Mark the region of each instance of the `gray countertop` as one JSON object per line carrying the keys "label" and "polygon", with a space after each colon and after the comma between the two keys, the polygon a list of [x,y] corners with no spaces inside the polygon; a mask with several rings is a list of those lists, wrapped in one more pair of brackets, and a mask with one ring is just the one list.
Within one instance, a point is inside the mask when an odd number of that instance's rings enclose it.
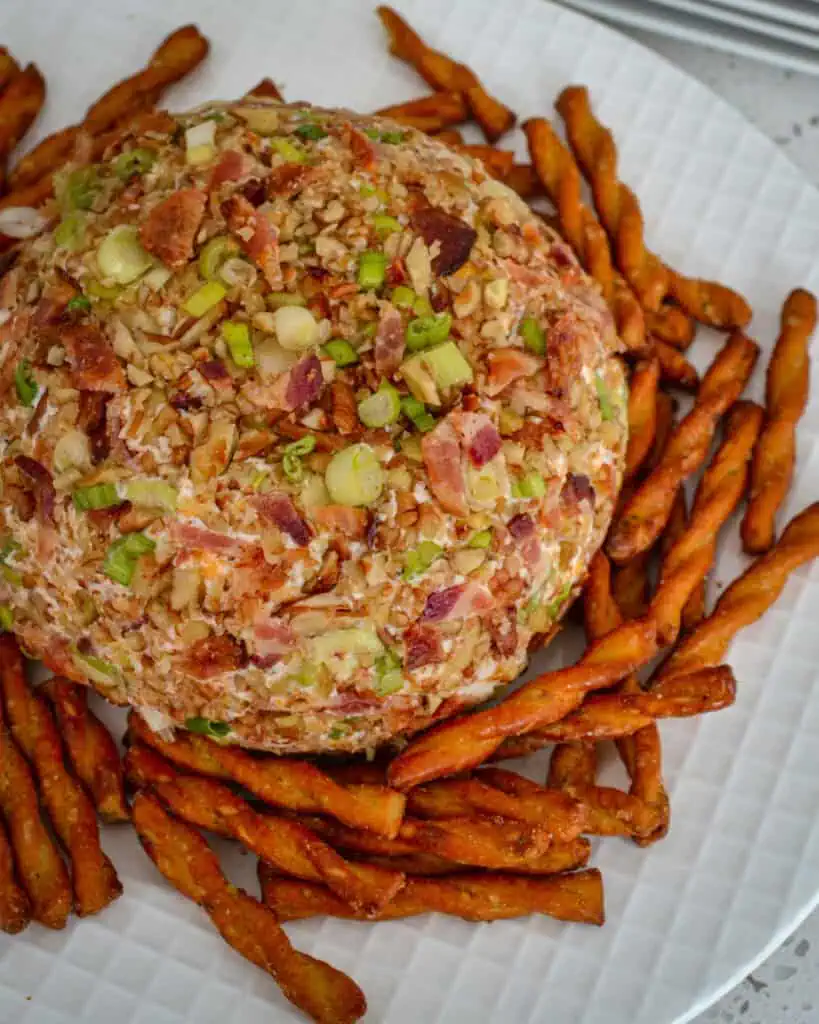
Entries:
{"label": "gray countertop", "polygon": [[[745,58],[731,56],[706,48],[630,29],[628,33],[648,47],[657,51],[707,85],[738,109],[779,145],[814,184],[819,185],[819,77],[784,70]],[[785,944],[730,993],[697,1019],[696,1024],[814,1024],[819,1020],[819,913],[817,909]]]}

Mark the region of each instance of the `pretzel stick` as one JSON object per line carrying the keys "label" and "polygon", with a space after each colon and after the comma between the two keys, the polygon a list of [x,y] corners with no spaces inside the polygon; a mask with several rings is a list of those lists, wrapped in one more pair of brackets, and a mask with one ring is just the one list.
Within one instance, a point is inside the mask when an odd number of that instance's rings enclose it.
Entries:
{"label": "pretzel stick", "polygon": [[139,715],[133,711],[129,717],[129,735],[150,746],[178,765],[198,773],[238,782],[265,802],[297,811],[331,814],[354,827],[368,828],[386,835],[395,835],[401,822],[405,800],[403,796],[383,786],[342,787],[312,763],[294,759],[270,757],[256,758],[240,748],[220,745],[202,736],[179,732],[172,741],[164,740],[150,729]]}
{"label": "pretzel stick", "polygon": [[434,90],[458,91],[464,94],[468,105],[490,143],[494,143],[515,123],[514,113],[487,93],[474,73],[468,67],[453,60],[445,54],[431,49],[396,11],[387,6],[378,6],[376,12],[388,34],[390,53],[412,65]]}
{"label": "pretzel stick", "polygon": [[90,795],[101,818],[110,823],[130,821],[130,815],[125,799],[122,767],[116,745],[107,729],[88,707],[88,688],[61,677],[53,677],[43,684],[43,690],[49,699],[72,767]]}
{"label": "pretzel stick", "polygon": [[622,341],[631,352],[646,352],[647,346],[642,309],[622,276],[612,272],[610,250],[605,234],[593,213],[582,201],[580,173],[570,152],[546,119],[534,118],[524,123],[532,163],[547,195],[557,210],[561,232],[588,272],[600,284],[604,297],[609,302]]}
{"label": "pretzel stick", "polygon": [[[459,874],[449,877],[410,877],[406,886],[378,915],[378,920],[393,920],[433,912],[444,913],[471,921],[492,921],[540,913],[559,919],[601,925],[604,919],[602,877],[596,869],[538,879],[492,874]],[[277,877],[260,864],[259,874],[264,900],[280,920],[295,920],[321,915],[359,918],[326,888]]]}
{"label": "pretzel stick", "polygon": [[427,133],[439,132],[454,125],[463,124],[469,117],[469,111],[463,93],[440,91],[427,96],[399,104],[381,108],[374,113],[379,116],[388,117]]}
{"label": "pretzel stick", "polygon": [[503,181],[522,198],[527,200],[543,196],[543,187],[534,169],[531,164],[516,163]]}
{"label": "pretzel stick", "polygon": [[696,369],[677,348],[658,339],[654,339],[654,351],[659,362],[661,378],[664,384],[687,391],[696,391],[700,383],[699,375]]}
{"label": "pretzel stick", "polygon": [[572,786],[582,784],[593,784],[597,774],[598,765],[596,744],[583,742],[568,741],[558,744],[552,751],[546,785],[569,793]]}
{"label": "pretzel stick", "polygon": [[613,560],[620,563],[649,548],[658,538],[666,521],[678,487],[689,476],[698,470],[705,460],[719,420],[739,396],[747,383],[758,356],[758,345],[740,333],[735,333],[728,340],[707,371],[693,407],[670,437],[665,453],[658,464],[621,509],[610,531],[606,547]]}
{"label": "pretzel stick", "polygon": [[[685,489],[682,485],[676,493],[667,522],[659,541],[659,550],[661,561],[687,529],[689,517]],[[695,586],[683,608],[681,619],[681,627],[687,631],[703,618],[705,613],[705,592],[706,576]]]}
{"label": "pretzel stick", "polygon": [[5,46],[0,46],[0,93],[4,90],[15,76],[20,73],[20,68],[18,63]]}
{"label": "pretzel stick", "polygon": [[703,323],[719,328],[734,329],[746,326],[752,315],[751,309],[743,297],[726,286],[705,280],[688,278],[665,265],[645,246],[642,215],[636,195],[617,178],[617,149],[611,132],[594,117],[586,87],[573,86],[563,90],[556,105],[566,123],[568,137],[576,157],[591,184],[597,210],[603,224],[616,243],[617,262],[647,309],[655,312],[668,291],[686,313]]}
{"label": "pretzel stick", "polygon": [[808,395],[810,365],[807,344],[816,326],[817,306],[815,297],[809,292],[797,288],[787,297],[782,310],[780,332],[768,366],[766,385],[766,421],[758,441],[751,468],[751,493],[741,528],[743,546],[746,552],[756,554],[769,550],[774,543],[776,513],[785,498],[792,478],[795,459],[796,425],[804,411]]}
{"label": "pretzel stick", "polygon": [[555,107],[564,119],[571,148],[586,177],[590,180],[597,212],[615,247],[618,264],[645,309],[657,310],[667,291],[667,271],[659,259],[645,247],[643,218],[638,200],[630,188],[617,179],[617,151],[613,136],[592,114],[587,88],[572,86],[562,90]]}
{"label": "pretzel stick", "polygon": [[736,508],[745,491],[748,478],[748,465],[762,424],[763,410],[753,402],[738,402],[727,415],[724,439],[702,477],[687,526],[665,555],[662,563],[659,586],[652,601],[650,612],[655,618],[659,643],[673,645],[679,633],[683,608],[697,585],[704,580],[714,560],[718,532]]}
{"label": "pretzel stick", "polygon": [[28,925],[31,915],[31,907],[27,896],[17,882],[12,851],[9,838],[5,828],[0,819],[0,930],[8,934],[17,934]]}
{"label": "pretzel stick", "polygon": [[132,813],[134,825],[143,848],[165,878],[179,891],[204,909],[222,936],[236,951],[271,975],[287,998],[314,1020],[328,1024],[351,1024],[365,1014],[366,1004],[363,994],[352,980],[329,965],[294,949],[272,913],[262,904],[228,882],[213,851],[194,829],[169,815],[155,796],[139,792],[134,799]]}
{"label": "pretzel stick", "polygon": [[[591,853],[591,845],[588,839],[578,837],[568,842],[552,844],[546,852],[534,860],[524,863],[514,869],[514,873],[527,875],[556,874],[577,869],[587,864]],[[451,874],[470,870],[467,866],[448,861],[434,854],[417,852],[385,856],[371,854],[359,862],[403,872],[407,874],[430,876]]]}
{"label": "pretzel stick", "polygon": [[130,748],[126,757],[126,765],[129,781],[138,788],[150,788],[173,814],[190,824],[239,841],[246,848],[269,862],[275,870],[311,881],[323,883],[353,907],[369,913],[388,901],[405,881],[400,873],[348,863],[328,845],[297,821],[258,813],[243,799],[226,786],[214,780],[180,773],[165,759],[149,748],[138,744]]}
{"label": "pretzel stick", "polygon": [[46,91],[45,80],[37,67],[33,64],[28,64],[24,70],[12,76],[0,95],[0,182],[4,176],[5,165],[9,156],[23,138],[40,111],[44,102]]}
{"label": "pretzel stick", "polygon": [[64,927],[72,906],[71,886],[65,866],[43,822],[33,778],[28,764],[8,730],[0,703],[0,807],[8,832],[20,881],[30,903],[32,917],[47,927],[60,929]]}
{"label": "pretzel stick", "polygon": [[629,432],[624,475],[626,481],[633,478],[651,452],[657,424],[657,394],[659,379],[659,362],[655,359],[638,362],[633,368],[630,381],[628,405],[628,420]]}
{"label": "pretzel stick", "polygon": [[779,597],[789,576],[795,569],[819,555],[819,503],[814,503],[793,518],[774,547],[766,554],[757,558],[748,569],[725,590],[711,614],[681,641],[656,675],[658,681],[674,675],[717,664],[722,661],[735,634],[758,619]]}
{"label": "pretzel stick", "polygon": [[687,349],[694,339],[696,332],[696,327],[693,319],[675,305],[663,303],[657,311],[644,311],[646,331],[652,336],[683,351]]}
{"label": "pretzel stick", "polygon": [[511,693],[500,704],[442,724],[416,739],[392,762],[388,770],[388,778],[398,789],[408,789],[425,782],[474,767],[491,757],[505,737],[529,732],[558,720],[576,708],[589,691],[612,685],[650,659],[657,650],[653,624],[649,620],[627,624],[590,648],[577,665],[540,676]]}

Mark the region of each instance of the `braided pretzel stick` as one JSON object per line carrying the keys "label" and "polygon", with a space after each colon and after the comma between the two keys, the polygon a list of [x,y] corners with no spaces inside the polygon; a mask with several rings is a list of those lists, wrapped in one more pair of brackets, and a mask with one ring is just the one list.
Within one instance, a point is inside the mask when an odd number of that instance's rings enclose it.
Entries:
{"label": "braided pretzel stick", "polygon": [[740,395],[751,374],[758,356],[758,345],[740,333],[734,333],[728,340],[707,371],[693,407],[671,436],[666,451],[658,464],[625,503],[610,531],[606,547],[609,556],[616,562],[621,563],[648,549],[658,538],[668,518],[678,487],[704,464],[719,420]]}
{"label": "braided pretzel stick", "polygon": [[819,556],[819,501],[809,506],[791,520],[777,544],[766,554],[756,559],[745,573],[735,580],[722,595],[713,612],[683,639],[655,676],[659,680],[721,663],[735,634],[744,627],[758,620],[780,595],[789,576],[797,567]]}
{"label": "braided pretzel stick", "polygon": [[[660,564],[688,527],[689,513],[684,486],[679,486],[667,522],[659,541]],[[706,589],[704,577],[694,588],[683,607],[681,615],[681,628],[686,631],[692,628],[705,617]]]}
{"label": "braided pretzel stick", "polygon": [[743,297],[724,285],[700,279],[689,278],[666,266],[645,246],[642,215],[636,195],[617,177],[617,148],[611,132],[596,119],[591,109],[588,91],[585,87],[571,86],[560,94],[556,106],[564,119],[571,147],[585,175],[591,183],[596,207],[601,220],[615,244],[618,264],[646,308],[655,313],[668,291],[686,313],[703,323],[720,328],[744,327],[751,319],[751,309]]}
{"label": "braided pretzel stick", "polygon": [[697,491],[688,525],[665,555],[660,572],[660,582],[649,609],[657,624],[658,641],[664,645],[673,645],[679,633],[683,608],[694,589],[706,576],[715,558],[717,534],[736,508],[745,491],[748,478],[748,465],[762,424],[763,414],[761,407],[751,402],[738,402],[728,414],[723,442],[705,471]]}
{"label": "braided pretzel stick", "polygon": [[533,118],[524,123],[523,128],[527,137],[532,163],[548,197],[557,210],[561,234],[574,250],[580,262],[601,287],[604,297],[611,307],[619,335],[629,352],[645,352],[647,346],[642,308],[624,278],[612,269],[610,248],[605,234],[591,209],[583,202],[581,196],[582,184],[579,170],[569,150],[544,118]]}
{"label": "braided pretzel stick", "polygon": [[755,555],[770,550],[775,538],[775,517],[791,482],[795,458],[795,427],[804,410],[808,395],[810,366],[808,352],[808,341],[817,323],[817,300],[811,293],[798,288],[788,296],[782,309],[780,333],[768,365],[766,387],[766,422],[758,441],[751,469],[751,493],[741,529],[744,550]]}
{"label": "braided pretzel stick", "polygon": [[388,767],[389,782],[400,789],[408,789],[428,781],[475,767],[491,757],[505,737],[527,733],[559,720],[580,705],[588,692],[611,686],[650,660],[657,651],[653,621],[647,619],[627,623],[590,646],[581,660],[574,666],[543,674],[511,693],[500,704],[441,724],[414,740]]}
{"label": "braided pretzel stick", "polygon": [[584,174],[590,181],[597,212],[615,248],[617,262],[644,308],[656,312],[668,289],[668,274],[660,260],[645,247],[643,218],[638,200],[632,190],[617,178],[617,148],[611,132],[595,119],[591,111],[587,88],[571,86],[562,91],[555,105],[564,120],[571,148]]}

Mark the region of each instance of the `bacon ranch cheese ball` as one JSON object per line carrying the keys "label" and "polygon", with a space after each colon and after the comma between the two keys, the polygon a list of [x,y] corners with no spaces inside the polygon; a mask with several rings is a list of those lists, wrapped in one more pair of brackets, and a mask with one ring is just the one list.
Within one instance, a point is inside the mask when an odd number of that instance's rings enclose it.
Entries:
{"label": "bacon ranch cheese ball", "polygon": [[620,481],[625,441],[625,388],[611,316],[568,249],[518,198],[476,163],[416,131],[345,112],[248,100],[207,106],[186,115],[149,114],[112,145],[100,163],[66,168],[58,177],[53,215],[40,235],[27,239],[0,283],[0,615],[28,652],[57,671],[142,710],[156,729],[172,724],[272,752],[368,749],[488,698],[523,670],[531,642],[549,632],[580,584],[609,524]]}

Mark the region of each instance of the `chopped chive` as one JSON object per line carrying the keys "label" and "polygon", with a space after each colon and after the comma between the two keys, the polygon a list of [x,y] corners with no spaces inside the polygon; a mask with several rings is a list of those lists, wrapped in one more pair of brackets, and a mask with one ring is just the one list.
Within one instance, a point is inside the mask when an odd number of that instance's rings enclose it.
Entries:
{"label": "chopped chive", "polygon": [[520,328],[520,333],[523,338],[524,346],[530,351],[537,355],[544,355],[546,350],[546,340],[544,332],[536,320],[532,317],[526,317],[521,321]]}
{"label": "chopped chive", "polygon": [[106,553],[102,568],[103,573],[111,579],[128,587],[132,580],[138,558],[145,554],[152,552],[155,548],[157,543],[142,533],[131,533],[119,538],[110,545]]}
{"label": "chopped chive", "polygon": [[89,511],[113,507],[121,503],[116,487],[110,483],[100,483],[95,485],[78,488],[73,492],[72,497],[75,508],[79,511]]}
{"label": "chopped chive", "polygon": [[443,313],[438,315],[422,316],[416,318],[409,322],[406,329],[406,343],[409,351],[417,351],[443,342],[448,338],[452,320],[451,314]]}
{"label": "chopped chive", "polygon": [[373,251],[364,251],[359,258],[358,277],[358,284],[365,289],[376,289],[383,285],[386,275],[387,258],[383,252]]}
{"label": "chopped chive", "polygon": [[35,379],[32,374],[31,366],[28,360],[24,359],[17,364],[14,376],[16,392],[21,404],[27,407],[32,407],[39,392],[39,388]]}
{"label": "chopped chive", "polygon": [[255,367],[255,358],[248,325],[242,322],[224,321],[221,326],[222,335],[228,346],[232,360],[237,366],[247,369]]}
{"label": "chopped chive", "polygon": [[231,730],[230,725],[224,721],[212,720],[201,717],[192,717],[185,720],[185,727],[191,732],[200,735],[206,736],[213,739],[223,739],[228,736]]}
{"label": "chopped chive", "polygon": [[72,297],[68,302],[66,307],[69,312],[84,312],[91,309],[91,304],[90,299],[85,295],[79,294]]}
{"label": "chopped chive", "polygon": [[332,339],[323,346],[323,351],[335,361],[336,365],[343,368],[358,363],[359,359],[357,352],[348,341],[341,339]]}

